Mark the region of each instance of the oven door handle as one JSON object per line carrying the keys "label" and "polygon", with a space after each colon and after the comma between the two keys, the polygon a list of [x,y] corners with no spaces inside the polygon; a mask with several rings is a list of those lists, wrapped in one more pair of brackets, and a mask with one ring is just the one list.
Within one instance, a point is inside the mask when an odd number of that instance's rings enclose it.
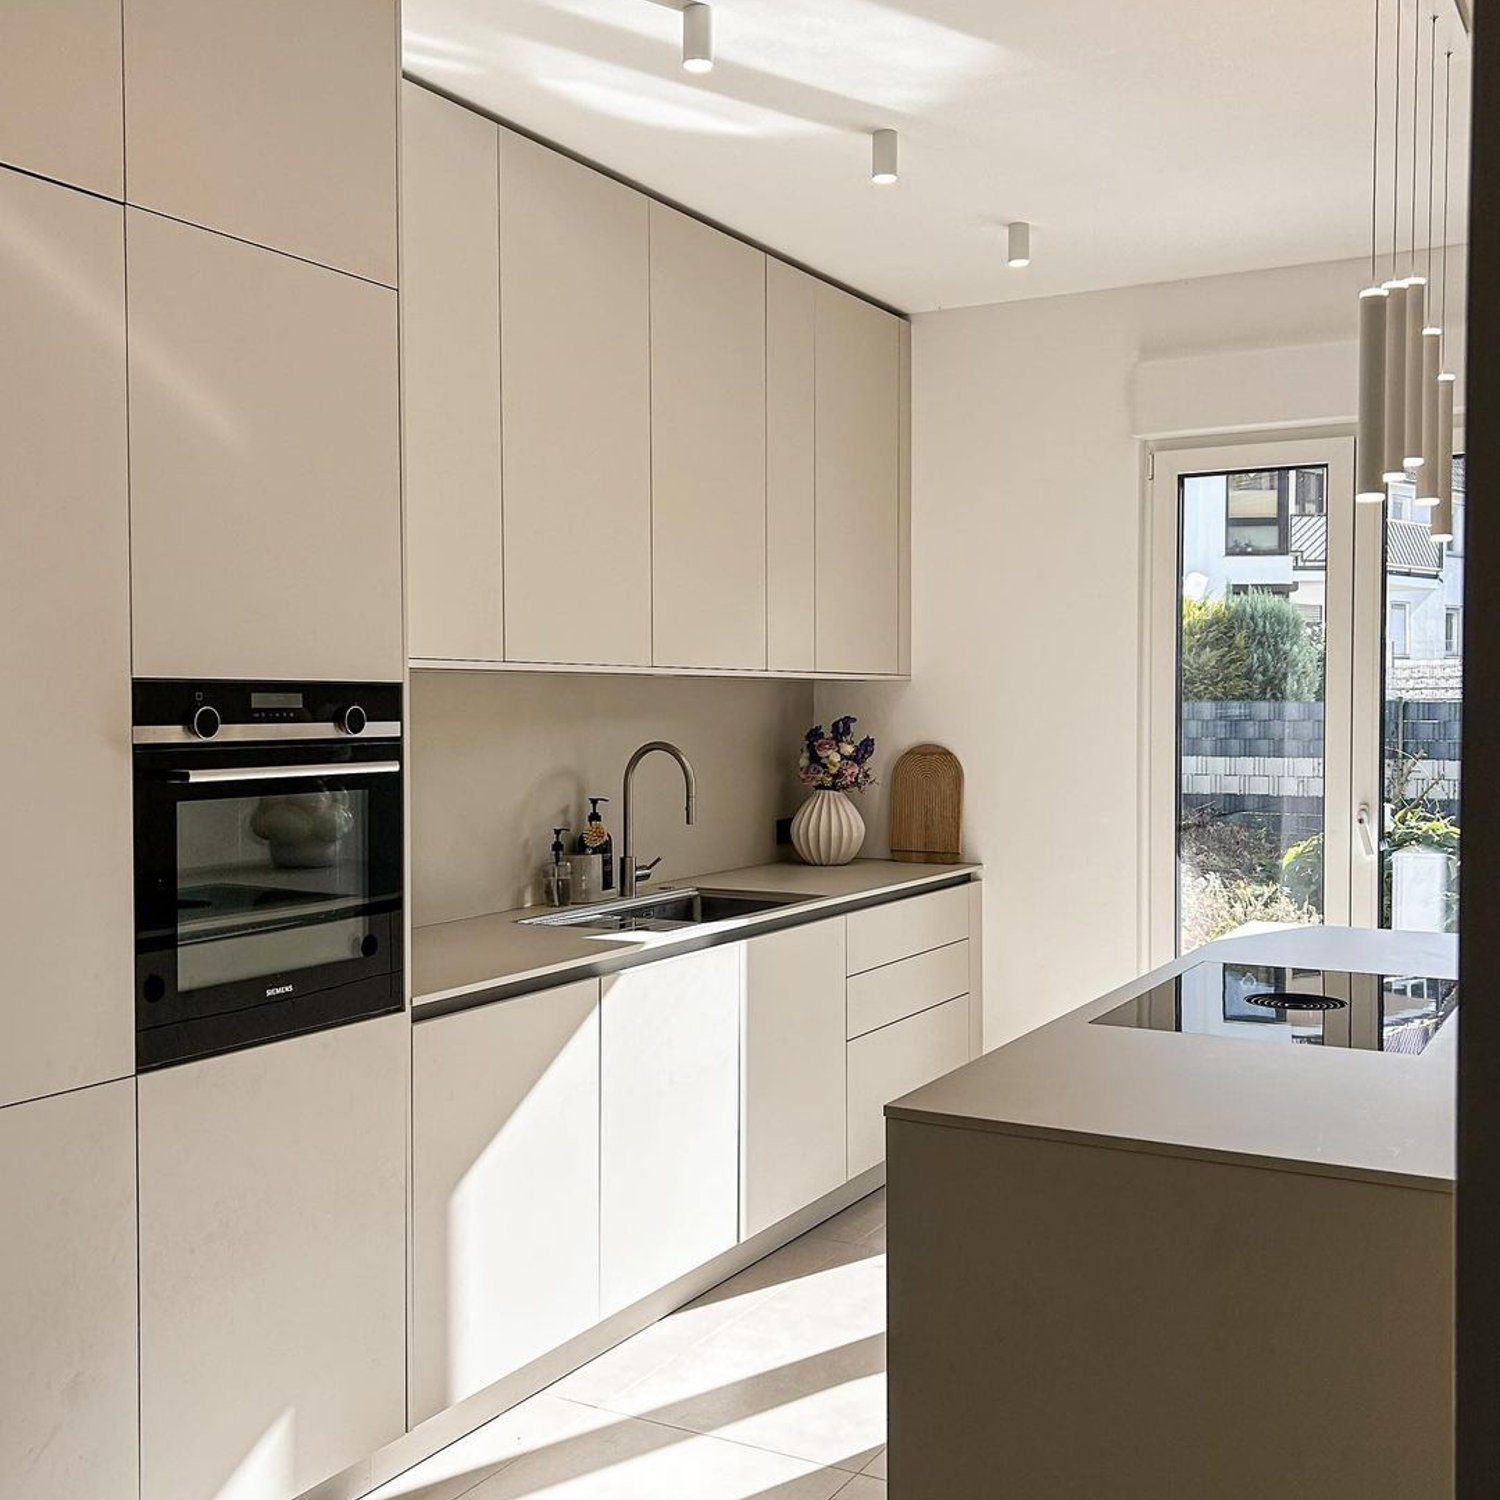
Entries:
{"label": "oven door handle", "polygon": [[170,771],[167,776],[168,781],[190,784],[226,783],[307,778],[341,778],[400,773],[400,761],[380,761],[246,767],[198,768]]}

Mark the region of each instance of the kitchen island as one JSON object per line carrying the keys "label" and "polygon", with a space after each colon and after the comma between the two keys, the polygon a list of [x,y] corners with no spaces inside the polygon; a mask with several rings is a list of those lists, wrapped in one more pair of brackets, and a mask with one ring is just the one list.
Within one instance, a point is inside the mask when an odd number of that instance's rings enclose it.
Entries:
{"label": "kitchen island", "polygon": [[891,1492],[899,1500],[1023,1495],[1032,1500],[1107,1494],[1114,1500],[1154,1497],[1439,1497],[1451,1489],[1452,1247],[1456,941],[1448,936],[1307,928],[1237,937],[1202,948],[888,1105]]}

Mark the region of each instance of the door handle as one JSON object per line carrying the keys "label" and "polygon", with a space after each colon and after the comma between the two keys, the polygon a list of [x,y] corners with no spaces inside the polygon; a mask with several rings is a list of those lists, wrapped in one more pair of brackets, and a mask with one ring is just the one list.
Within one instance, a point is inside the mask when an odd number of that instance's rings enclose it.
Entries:
{"label": "door handle", "polygon": [[1362,847],[1367,858],[1374,859],[1378,853],[1373,831],[1370,805],[1362,801],[1357,808],[1356,819]]}
{"label": "door handle", "polygon": [[277,780],[309,777],[322,778],[341,778],[399,773],[401,766],[400,761],[363,762],[244,767],[202,768],[174,771],[168,774],[168,780],[195,784]]}

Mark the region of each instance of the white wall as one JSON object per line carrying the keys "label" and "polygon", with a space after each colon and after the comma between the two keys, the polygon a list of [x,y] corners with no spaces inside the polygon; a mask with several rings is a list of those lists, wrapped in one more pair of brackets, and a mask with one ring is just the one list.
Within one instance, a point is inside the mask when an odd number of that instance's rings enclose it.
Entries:
{"label": "white wall", "polygon": [[[882,768],[909,744],[930,739],[950,745],[966,767],[966,854],[985,863],[985,1044],[994,1046],[1126,980],[1139,969],[1138,640],[1144,433],[1220,431],[1346,419],[1353,409],[1355,298],[1369,271],[1356,263],[1336,263],[931,313],[913,320],[913,680],[908,684],[819,684],[818,717],[854,712],[878,741]],[[864,800],[872,855],[886,851],[887,815],[879,787]],[[1457,281],[1449,305],[1464,305]]]}

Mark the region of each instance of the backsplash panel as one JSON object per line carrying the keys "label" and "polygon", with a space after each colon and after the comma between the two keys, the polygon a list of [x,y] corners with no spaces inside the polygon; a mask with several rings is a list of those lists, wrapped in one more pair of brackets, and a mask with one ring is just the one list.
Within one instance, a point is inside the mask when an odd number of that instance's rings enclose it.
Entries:
{"label": "backsplash panel", "polygon": [[641,860],[664,856],[652,882],[775,859],[775,820],[792,812],[803,798],[794,774],[800,740],[813,715],[812,683],[782,680],[417,670],[410,677],[410,791],[413,922],[422,925],[509,909],[537,901],[536,872],[547,856],[553,826],[565,823],[578,831],[591,793],[611,799],[603,809],[618,846],[622,827],[621,778],[629,754],[644,741],[661,738],[678,743],[694,766],[698,783],[698,823],[684,826],[681,773],[666,755],[648,757],[635,776],[637,853]]}

